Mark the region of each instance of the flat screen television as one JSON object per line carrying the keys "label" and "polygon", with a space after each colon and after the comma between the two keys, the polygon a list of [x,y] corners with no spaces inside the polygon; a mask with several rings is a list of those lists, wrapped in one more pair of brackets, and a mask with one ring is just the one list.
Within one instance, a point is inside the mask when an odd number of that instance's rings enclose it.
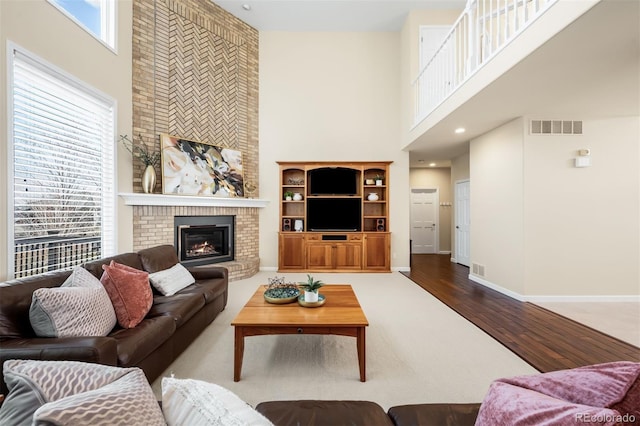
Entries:
{"label": "flat screen television", "polygon": [[357,195],[357,175],[358,171],[353,169],[337,167],[328,167],[310,170],[308,174],[311,195]]}
{"label": "flat screen television", "polygon": [[362,215],[361,202],[360,198],[337,198],[333,199],[327,198],[307,198],[307,229],[312,232],[333,231],[339,231],[343,232],[352,231],[360,231]]}

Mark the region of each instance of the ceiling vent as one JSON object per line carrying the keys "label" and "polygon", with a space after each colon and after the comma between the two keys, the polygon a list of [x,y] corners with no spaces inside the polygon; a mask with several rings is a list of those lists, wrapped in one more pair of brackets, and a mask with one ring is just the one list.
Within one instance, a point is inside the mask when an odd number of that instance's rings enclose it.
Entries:
{"label": "ceiling vent", "polygon": [[552,120],[531,120],[530,125],[530,134],[541,134],[556,135],[563,134],[582,135],[582,121]]}

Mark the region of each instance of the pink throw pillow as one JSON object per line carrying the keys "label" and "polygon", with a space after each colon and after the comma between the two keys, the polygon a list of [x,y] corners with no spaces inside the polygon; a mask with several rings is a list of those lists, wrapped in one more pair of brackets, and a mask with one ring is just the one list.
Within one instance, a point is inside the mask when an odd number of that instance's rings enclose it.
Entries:
{"label": "pink throw pillow", "polygon": [[148,273],[128,266],[116,263],[112,260],[109,265],[102,265],[104,271],[100,281],[105,288],[113,305],[119,325],[124,328],[133,328],[141,322],[149,311],[153,302],[153,296],[148,277]]}

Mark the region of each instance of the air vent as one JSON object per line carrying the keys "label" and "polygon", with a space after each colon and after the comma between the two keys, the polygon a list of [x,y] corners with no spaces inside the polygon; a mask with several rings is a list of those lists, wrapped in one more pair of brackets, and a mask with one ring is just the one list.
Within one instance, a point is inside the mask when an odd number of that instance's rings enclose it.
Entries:
{"label": "air vent", "polygon": [[556,120],[531,120],[530,125],[530,134],[547,134],[551,135],[566,134],[582,134],[582,121]]}
{"label": "air vent", "polygon": [[485,266],[480,264],[474,263],[472,263],[472,271],[473,275],[484,277],[485,275]]}

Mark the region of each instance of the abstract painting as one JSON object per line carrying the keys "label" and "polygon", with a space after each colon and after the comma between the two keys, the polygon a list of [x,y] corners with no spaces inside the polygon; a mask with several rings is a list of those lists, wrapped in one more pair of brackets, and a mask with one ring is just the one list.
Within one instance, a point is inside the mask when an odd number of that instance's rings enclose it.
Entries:
{"label": "abstract painting", "polygon": [[166,134],[161,134],[162,181],[163,193],[170,194],[227,197],[244,197],[242,154],[240,151],[189,140]]}

